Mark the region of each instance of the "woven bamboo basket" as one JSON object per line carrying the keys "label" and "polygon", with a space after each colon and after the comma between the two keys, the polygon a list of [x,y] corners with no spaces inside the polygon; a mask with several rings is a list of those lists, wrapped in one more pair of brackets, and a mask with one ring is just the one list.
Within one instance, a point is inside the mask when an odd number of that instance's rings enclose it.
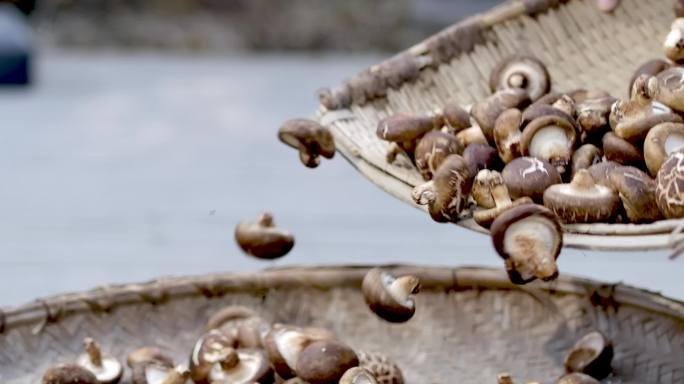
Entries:
{"label": "woven bamboo basket", "polygon": [[[663,56],[662,43],[675,16],[671,0],[623,0],[621,6],[610,15],[597,10],[593,0],[512,0],[482,14],[471,17],[451,27],[397,55],[350,78],[343,87],[333,88],[333,97],[325,97],[317,115],[322,124],[331,128],[339,151],[361,173],[390,194],[412,205],[411,189],[423,181],[415,167],[404,157],[390,165],[385,158],[389,144],[377,138],[375,133],[378,121],[397,112],[429,112],[449,101],[455,101],[465,106],[481,100],[490,94],[488,83],[490,71],[502,58],[515,53],[531,54],[545,62],[551,75],[553,90],[568,91],[579,88],[604,89],[616,97],[628,98],[628,81],[636,68],[646,60]],[[604,250],[647,250],[675,248],[684,238],[680,233],[683,220],[666,220],[650,224],[611,224],[565,225],[564,247]],[[482,233],[488,232],[467,217],[457,225]]]}
{"label": "woven bamboo basket", "polygon": [[107,350],[122,358],[132,349],[146,345],[157,345],[170,351],[180,363],[185,361],[208,316],[224,306],[235,304],[253,308],[269,321],[329,327],[355,349],[384,353],[402,366],[406,382],[415,384],[494,383],[499,372],[508,371],[521,380],[532,379],[551,384],[563,371],[563,356],[576,340],[589,331],[600,330],[615,344],[614,373],[605,383],[684,383],[684,304],[638,289],[563,276],[553,285],[534,283],[523,288],[511,284],[503,271],[483,268],[444,268],[409,266],[387,266],[396,274],[411,273],[420,277],[423,291],[416,297],[417,313],[407,324],[394,325],[379,320],[366,306],[360,291],[361,280],[370,267],[326,267],[277,269],[254,274],[221,274],[188,278],[163,279],[148,283],[105,287],[86,292],[52,297],[0,313],[0,382],[7,384],[38,383],[43,372],[52,364],[71,360],[81,352],[83,337],[95,337]]}

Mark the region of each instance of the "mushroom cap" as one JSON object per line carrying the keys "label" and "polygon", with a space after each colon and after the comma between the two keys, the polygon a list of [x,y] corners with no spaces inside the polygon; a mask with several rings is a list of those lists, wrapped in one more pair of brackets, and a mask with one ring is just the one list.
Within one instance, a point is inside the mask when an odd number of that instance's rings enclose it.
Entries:
{"label": "mushroom cap", "polygon": [[524,106],[529,103],[529,96],[524,89],[512,88],[498,91],[487,98],[473,105],[470,113],[481,129],[489,143],[493,143],[493,132],[496,120],[501,113],[506,110],[512,108],[519,108]]}
{"label": "mushroom cap", "polygon": [[[524,110],[522,114],[521,129],[524,130],[530,122],[539,118],[549,116],[555,116],[565,120],[577,128],[576,122],[572,116],[563,110],[555,107],[556,102],[554,105],[536,104],[531,105]],[[567,97],[566,95],[562,95],[562,97]]]}
{"label": "mushroom cap", "polygon": [[452,133],[456,133],[461,131],[472,126],[470,115],[468,112],[457,103],[453,102],[448,102],[444,107],[442,112],[445,124],[449,127]]}
{"label": "mushroom cap", "polygon": [[568,373],[577,372],[586,374],[598,380],[600,380],[608,376],[612,371],[611,363],[614,355],[612,343],[600,332],[595,331],[587,334],[577,341],[573,347],[566,356],[564,362],[565,368]]}
{"label": "mushroom cap", "polygon": [[555,261],[560,253],[562,245],[562,229],[555,215],[545,207],[534,204],[526,204],[509,209],[496,218],[491,227],[490,231],[495,249],[500,256],[505,260],[506,267],[510,280],[515,284],[525,284],[539,278],[546,280],[556,279],[558,273]]}
{"label": "mushroom cap", "polygon": [[275,370],[282,378],[287,379],[296,376],[295,369],[298,358],[302,351],[310,344],[315,341],[335,339],[336,335],[327,329],[310,327],[305,328],[289,325],[275,324],[264,339],[264,348]]}
{"label": "mushroom cap", "polygon": [[604,135],[602,140],[604,156],[608,160],[624,165],[639,165],[643,164],[643,155],[639,149],[628,141],[621,138],[612,132],[609,132]]}
{"label": "mushroom cap", "polygon": [[450,134],[435,130],[427,133],[421,138],[415,150],[414,155],[416,165],[424,180],[430,180],[433,174],[446,157],[452,154],[459,154],[463,151],[459,142],[455,136]]}
{"label": "mushroom cap", "polygon": [[100,383],[94,374],[80,365],[74,364],[61,364],[50,368],[46,371],[42,379],[42,384],[98,384]]}
{"label": "mushroom cap", "polygon": [[684,112],[684,68],[675,66],[665,70],[654,77],[657,79],[657,90],[653,96],[658,101],[672,109],[678,112]]}
{"label": "mushroom cap", "polygon": [[366,273],[362,283],[362,290],[365,302],[372,311],[381,318],[389,322],[400,323],[408,321],[415,314],[415,302],[412,295],[418,291],[419,287],[419,282],[418,278],[411,276],[405,276],[397,278],[379,268],[373,268]]}
{"label": "mushroom cap", "polygon": [[673,65],[667,61],[662,59],[656,58],[657,59],[652,59],[642,64],[634,73],[629,83],[629,88],[628,90],[631,94],[635,80],[642,75],[655,76],[661,72],[671,67]]}
{"label": "mushroom cap", "polygon": [[637,168],[626,166],[621,166],[616,168],[609,173],[609,177],[611,185],[618,193],[630,222],[639,223],[653,222],[662,218],[661,214],[656,203],[656,182],[649,175]]}
{"label": "mushroom cap", "polygon": [[584,144],[577,149],[573,154],[572,159],[572,172],[573,176],[579,169],[586,169],[602,161],[603,152],[599,148],[592,144]]}
{"label": "mushroom cap", "polygon": [[532,157],[522,157],[513,160],[502,170],[502,176],[507,187],[511,198],[516,199],[526,196],[532,198],[535,202],[542,203],[544,191],[551,185],[558,184],[562,182],[559,172],[548,162]]}
{"label": "mushroom cap", "polygon": [[592,377],[588,375],[581,373],[573,372],[575,373],[570,373],[563,376],[558,380],[557,384],[600,384],[600,382]]}
{"label": "mushroom cap", "polygon": [[619,199],[615,191],[611,188],[596,184],[588,170],[579,170],[569,184],[559,184],[551,186],[544,192],[544,205],[556,214],[562,220],[567,223],[591,223],[608,221],[617,211]]}
{"label": "mushroom cap", "polygon": [[644,159],[650,174],[655,177],[663,164],[670,154],[684,147],[684,124],[678,123],[663,123],[652,128],[648,133],[644,142]]}
{"label": "mushroom cap", "polygon": [[599,163],[598,163],[591,166],[587,169],[595,182],[597,184],[613,188],[609,178],[610,172],[621,165],[616,162],[612,161],[604,161]]}
{"label": "mushroom cap", "polygon": [[576,134],[575,125],[570,122],[566,119],[553,115],[549,115],[533,119],[524,129],[520,140],[521,148],[521,153],[525,156],[529,156],[538,158],[547,161],[556,167],[559,173],[564,173],[571,159],[572,153],[576,140]]}
{"label": "mushroom cap", "polygon": [[296,370],[297,376],[311,384],[320,384],[337,383],[348,369],[358,366],[359,360],[356,354],[350,347],[343,343],[335,340],[326,340],[314,342],[307,346],[301,353],[297,361]]}
{"label": "mushroom cap", "polygon": [[358,367],[354,367],[347,370],[342,376],[339,380],[339,384],[380,384],[376,379],[371,372],[364,368]]}
{"label": "mushroom cap", "polygon": [[666,38],[663,44],[663,48],[667,58],[675,62],[681,62],[684,58],[684,18],[676,18],[671,25],[671,29]]}
{"label": "mushroom cap", "polygon": [[388,117],[379,121],[376,132],[377,136],[384,140],[392,142],[401,142],[417,140],[425,134],[433,129],[438,128],[436,118],[432,116],[424,115],[411,115],[400,113]]}
{"label": "mushroom cap", "polygon": [[612,107],[617,100],[611,96],[607,96],[607,97],[588,99],[576,105],[577,122],[582,133],[583,141],[587,137],[599,134],[604,132],[610,128],[609,123],[610,123],[609,118]]}
{"label": "mushroom cap", "polygon": [[614,132],[618,136],[633,143],[639,143],[644,140],[651,128],[659,124],[667,122],[683,122],[682,117],[672,112],[670,108],[658,102],[647,102],[645,103],[637,101],[617,101],[611,111],[610,121]]}
{"label": "mushroom cap", "polygon": [[173,359],[159,348],[150,346],[139,348],[129,353],[127,357],[127,364],[131,369],[137,365],[156,364],[169,368],[173,368],[174,364]]}
{"label": "mushroom cap", "polygon": [[673,152],[657,173],[656,184],[656,202],[662,214],[669,219],[673,219],[684,218],[684,194],[680,191],[684,191],[684,150]]}
{"label": "mushroom cap", "polygon": [[[87,338],[84,342],[86,346],[86,352],[78,356],[75,363],[91,372],[95,375],[99,383],[106,384],[115,384],[119,382],[123,375],[123,366],[119,360],[112,356],[105,355],[101,354],[99,347],[91,338]],[[96,355],[92,357],[91,353]]]}
{"label": "mushroom cap", "polygon": [[314,120],[306,119],[292,119],[285,122],[279,129],[278,134],[280,141],[293,148],[297,149],[300,153],[300,158],[305,166],[313,168],[317,166],[320,161],[318,157],[322,156],[329,159],[335,156],[335,146],[334,139],[329,130]]}
{"label": "mushroom cap", "polygon": [[251,384],[255,383],[264,384],[268,384],[273,383],[274,374],[267,356],[263,350],[257,349],[240,349],[236,351],[237,353],[237,363],[230,368],[226,369],[219,364],[214,364],[209,374],[209,382],[213,384]]}
{"label": "mushroom cap", "polygon": [[236,241],[242,250],[249,255],[263,259],[275,259],[284,256],[293,248],[295,240],[293,235],[289,232],[276,228],[273,224],[272,216],[268,213],[263,213],[260,217],[258,221],[242,221],[236,226],[235,233],[235,237]]}
{"label": "mushroom cap", "polygon": [[457,221],[460,213],[465,209],[470,191],[472,186],[472,178],[469,165],[464,158],[458,155],[449,155],[442,163],[433,175],[432,186],[432,199],[428,201],[428,205],[430,214],[433,219],[438,222],[453,221]]}
{"label": "mushroom cap", "polygon": [[498,172],[487,169],[483,169],[478,173],[474,179],[471,191],[471,197],[474,199],[478,206],[489,209],[497,206],[491,192],[491,185],[492,173],[496,172],[501,178],[501,176]]}
{"label": "mushroom cap", "polygon": [[340,87],[336,88],[322,88],[317,91],[317,96],[320,103],[328,110],[337,110],[347,108],[352,104],[351,91],[349,88],[348,84],[344,84]]}
{"label": "mushroom cap", "polygon": [[610,96],[610,93],[604,90],[598,89],[593,89],[589,90],[583,89],[576,89],[566,93],[569,96],[574,100],[576,104],[578,104],[590,99],[602,98]]}
{"label": "mushroom cap", "polygon": [[397,364],[385,356],[377,353],[361,351],[357,353],[359,360],[359,366],[366,369],[375,377],[379,384],[404,384],[404,378],[401,370]]}
{"label": "mushroom cap", "polygon": [[463,152],[462,156],[469,166],[470,174],[475,175],[483,169],[489,169],[498,168],[500,159],[495,148],[485,144],[474,143],[467,146]]}
{"label": "mushroom cap", "polygon": [[230,338],[218,330],[214,329],[205,334],[200,337],[193,348],[190,358],[189,364],[190,376],[193,381],[198,384],[202,384],[209,383],[209,375],[213,367],[219,359],[219,357],[227,351],[233,349],[234,344],[234,340]]}
{"label": "mushroom cap", "polygon": [[527,93],[532,101],[537,100],[549,92],[551,85],[551,81],[550,76],[545,66],[539,59],[530,56],[515,55],[507,57],[503,60],[491,71],[489,83],[491,92],[507,89],[514,88],[524,89]]}
{"label": "mushroom cap", "polygon": [[509,204],[507,204],[488,209],[475,211],[473,214],[473,218],[476,223],[484,228],[489,228],[495,219],[505,211],[520,205],[530,204],[534,203],[532,199],[528,197],[521,197],[521,198],[514,200]]}
{"label": "mushroom cap", "polygon": [[504,163],[508,163],[521,155],[520,150],[520,139],[521,135],[520,128],[522,121],[522,112],[516,108],[511,108],[501,113],[495,123],[494,134],[494,141],[500,157]]}

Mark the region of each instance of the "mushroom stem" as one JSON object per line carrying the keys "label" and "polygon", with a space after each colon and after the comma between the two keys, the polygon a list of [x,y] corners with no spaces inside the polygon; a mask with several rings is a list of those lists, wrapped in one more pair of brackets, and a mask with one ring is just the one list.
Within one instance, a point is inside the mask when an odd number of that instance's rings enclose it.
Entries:
{"label": "mushroom stem", "polygon": [[188,379],[189,375],[189,371],[185,368],[181,366],[177,366],[177,367],[170,371],[164,379],[160,384],[185,384]]}
{"label": "mushroom stem", "polygon": [[389,164],[394,163],[394,162],[399,155],[403,155],[407,158],[410,159],[409,155],[408,154],[398,143],[394,142],[392,142],[389,147],[386,154],[386,159]]}
{"label": "mushroom stem", "polygon": [[414,276],[408,275],[397,278],[389,284],[388,291],[400,302],[406,301],[411,294],[418,293],[420,285],[420,280]]}
{"label": "mushroom stem", "polygon": [[510,86],[514,88],[525,88],[527,83],[526,78],[523,74],[519,73],[515,73],[510,76],[508,81],[509,85]]}
{"label": "mushroom stem", "polygon": [[497,208],[508,206],[512,204],[512,199],[511,199],[506,185],[502,182],[496,184],[491,187],[491,194],[495,202]]}
{"label": "mushroom stem", "polygon": [[536,252],[537,257],[532,261],[535,267],[534,272],[535,277],[544,280],[549,280],[553,279],[557,276],[558,270],[556,262],[554,258],[550,255],[548,251]]}
{"label": "mushroom stem", "polygon": [[222,370],[226,371],[231,369],[238,365],[240,361],[239,356],[233,348],[228,348],[222,355],[219,359],[219,363],[222,369]]}
{"label": "mushroom stem", "polygon": [[595,182],[588,170],[579,170],[572,179],[570,184],[574,187],[579,190],[588,190],[595,187]]}
{"label": "mushroom stem", "polygon": [[93,339],[88,337],[84,341],[85,350],[89,357],[92,364],[97,367],[102,367],[102,358],[101,351],[97,343]]}
{"label": "mushroom stem", "polygon": [[274,227],[273,215],[267,212],[263,212],[259,217],[258,222],[260,226],[267,227]]}
{"label": "mushroom stem", "polygon": [[433,181],[429,181],[429,182],[419,185],[414,188],[412,192],[412,197],[415,203],[419,205],[426,205],[434,201],[436,197],[435,192],[435,187]]}

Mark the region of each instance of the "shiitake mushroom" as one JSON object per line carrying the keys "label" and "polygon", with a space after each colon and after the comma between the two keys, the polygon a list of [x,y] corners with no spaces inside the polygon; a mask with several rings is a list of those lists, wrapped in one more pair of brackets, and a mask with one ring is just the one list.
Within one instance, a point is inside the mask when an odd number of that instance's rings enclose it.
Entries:
{"label": "shiitake mushroom", "polygon": [[389,322],[400,323],[408,321],[415,314],[415,303],[413,295],[418,292],[420,285],[420,280],[413,275],[396,277],[388,272],[378,268],[373,268],[366,273],[362,283],[362,292],[367,305],[377,316]]}
{"label": "shiitake mushroom", "polygon": [[287,254],[293,248],[295,241],[294,237],[290,232],[277,228],[274,223],[273,215],[268,212],[264,212],[259,217],[257,221],[243,221],[238,224],[235,229],[235,240],[242,250],[247,254],[257,258],[269,260],[279,258]]}

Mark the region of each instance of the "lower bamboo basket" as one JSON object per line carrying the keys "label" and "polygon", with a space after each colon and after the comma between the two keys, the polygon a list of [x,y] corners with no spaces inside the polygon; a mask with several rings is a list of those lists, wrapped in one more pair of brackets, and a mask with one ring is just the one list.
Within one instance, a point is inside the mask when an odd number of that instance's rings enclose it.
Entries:
{"label": "lower bamboo basket", "polygon": [[[610,15],[596,10],[595,0],[510,0],[488,12],[476,15],[454,25],[399,54],[352,77],[342,87],[332,88],[346,96],[331,103],[324,100],[318,112],[318,119],[331,129],[339,152],[361,173],[390,194],[412,205],[411,189],[424,181],[412,163],[401,157],[394,164],[388,164],[385,157],[389,144],[379,139],[375,133],[378,121],[397,112],[412,113],[430,112],[454,100],[465,107],[490,95],[488,82],[491,69],[503,58],[512,54],[530,54],[540,59],[548,68],[552,81],[552,90],[562,92],[581,88],[606,90],[616,97],[627,98],[629,79],[640,64],[650,59],[663,57],[662,43],[675,17],[672,0],[622,0],[621,5]],[[604,224],[564,225],[564,247],[614,251],[631,250],[675,249],[684,242],[681,230],[684,220],[666,220],[650,224]],[[467,217],[457,225],[484,234],[489,232]]]}
{"label": "lower bamboo basket", "polygon": [[493,383],[500,372],[510,372],[521,381],[534,379],[543,383],[552,383],[563,371],[563,354],[584,334],[595,329],[604,332],[615,344],[614,376],[606,379],[605,383],[684,383],[684,304],[640,289],[563,276],[552,285],[535,283],[523,288],[512,285],[503,271],[485,268],[445,268],[410,266],[387,266],[397,274],[410,273],[420,277],[423,290],[417,297],[417,313],[407,324],[395,325],[381,321],[367,309],[360,291],[361,280],[369,267],[342,266],[330,267],[276,269],[253,274],[221,274],[198,277],[163,279],[148,283],[105,287],[86,292],[52,297],[0,313],[0,382],[7,384],[39,383],[43,372],[52,364],[69,361],[81,352],[83,337],[95,337],[105,349],[122,358],[132,349],[146,345],[155,345],[168,349],[179,362],[185,362],[207,316],[223,306],[235,304],[251,307],[270,321],[329,327],[355,349],[380,352],[393,358],[402,368],[408,384]]}

